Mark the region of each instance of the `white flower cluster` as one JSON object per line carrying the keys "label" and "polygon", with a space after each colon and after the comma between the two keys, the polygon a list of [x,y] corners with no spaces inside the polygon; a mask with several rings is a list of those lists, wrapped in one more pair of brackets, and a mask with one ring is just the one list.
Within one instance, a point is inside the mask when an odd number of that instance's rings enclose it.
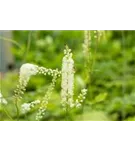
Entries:
{"label": "white flower cluster", "polygon": [[84,101],[87,91],[86,89],[82,89],[81,92],[76,101],[73,100],[74,90],[74,62],[72,58],[72,54],[71,49],[69,49],[66,45],[66,49],[64,50],[64,54],[65,56],[63,57],[62,66],[62,75],[61,88],[62,88],[61,92],[61,96],[62,100],[61,103],[63,107],[64,110],[68,110],[70,108],[77,107],[77,108],[81,106],[83,101]]}
{"label": "white flower cluster", "polygon": [[59,72],[58,69],[48,69],[44,67],[38,67],[38,73],[40,74],[54,76],[55,75],[60,76],[61,74],[60,70]]}
{"label": "white flower cluster", "polygon": [[36,116],[36,120],[41,120],[45,114],[47,107],[49,99],[50,100],[53,89],[54,89],[57,78],[57,74],[56,73],[53,77],[52,82],[49,87],[48,90],[43,98],[42,102],[41,100],[41,105]]}
{"label": "white flower cluster", "polygon": [[73,102],[74,104],[73,100],[74,88],[74,59],[73,61],[72,56],[71,49],[69,49],[66,45],[66,49],[64,50],[64,54],[65,56],[63,57],[62,64],[62,74],[61,89],[62,87],[61,94],[62,102],[61,102],[63,107],[66,108],[68,106],[73,107]]}
{"label": "white flower cluster", "polygon": [[40,104],[40,100],[36,100],[30,103],[25,103],[21,105],[22,114],[23,112],[24,114],[28,112],[37,105]]}
{"label": "white flower cluster", "polygon": [[76,108],[82,107],[81,106],[86,97],[87,91],[87,89],[82,89],[81,92],[76,100],[75,105]]}
{"label": "white flower cluster", "polygon": [[[40,120],[44,115],[47,107],[48,101],[49,100],[53,89],[54,89],[55,83],[57,78],[60,77],[61,73],[62,72],[57,70],[59,69],[48,69],[44,67],[39,67],[39,66],[27,63],[25,64],[23,64],[20,69],[19,82],[18,86],[17,84],[17,89],[15,91],[15,96],[16,104],[18,100],[22,98],[22,96],[24,93],[26,89],[27,84],[31,76],[34,75],[38,74],[49,75],[53,77],[52,82],[47,92],[41,101],[40,104],[39,110],[36,117],[36,120]],[[35,102],[27,103],[22,104],[22,112],[25,113],[31,110],[34,106],[38,104],[38,101],[33,101]]]}
{"label": "white flower cluster", "polygon": [[0,91],[0,102],[1,104],[5,104],[6,105],[7,104],[7,100],[4,98],[3,97]]}
{"label": "white flower cluster", "polygon": [[19,81],[21,85],[23,83],[21,82],[26,82],[27,83],[32,75],[36,75],[38,72],[38,66],[32,64],[26,63],[27,64],[23,64],[20,69],[20,76]]}

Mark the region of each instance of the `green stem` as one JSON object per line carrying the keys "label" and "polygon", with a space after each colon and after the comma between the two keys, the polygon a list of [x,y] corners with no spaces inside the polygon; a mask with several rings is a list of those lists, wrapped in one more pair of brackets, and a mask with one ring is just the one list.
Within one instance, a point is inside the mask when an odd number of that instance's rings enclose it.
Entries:
{"label": "green stem", "polygon": [[66,113],[66,121],[69,121],[69,106],[67,106]]}
{"label": "green stem", "polygon": [[26,58],[30,48],[31,40],[32,31],[29,31],[28,38],[27,47],[25,53],[24,51],[23,62],[24,64],[26,60]]}
{"label": "green stem", "polygon": [[96,60],[95,62],[96,58],[96,54],[98,49],[98,33],[96,33],[97,39],[96,37],[96,42],[95,46],[94,50],[95,48],[94,52],[91,66],[92,69],[91,69],[93,73],[93,68],[95,64]]}
{"label": "green stem", "polygon": [[[91,60],[91,53],[90,49],[91,43],[91,35],[90,31],[84,31],[84,47],[85,45],[84,50],[84,61],[85,75],[86,79],[85,80],[85,87],[87,90],[90,86],[91,80],[91,68],[92,70],[91,65],[92,63],[91,62],[92,58]],[[82,106],[82,113],[84,108],[85,103],[85,99]]]}
{"label": "green stem", "polygon": [[[126,69],[127,67],[127,60],[126,62],[127,58],[126,60],[127,57],[125,51],[125,40],[126,42],[125,37],[125,32],[123,31],[121,31],[122,41],[122,54],[124,59],[123,66],[123,80],[125,81],[126,79],[126,74],[125,70],[128,70]],[[124,120],[126,116],[124,109],[126,101],[125,97],[124,96],[124,95],[126,91],[126,89],[125,82],[124,82],[123,83],[122,88],[123,102],[122,115],[122,120]]]}
{"label": "green stem", "polygon": [[19,113],[20,115],[18,104],[18,100],[15,101],[16,112],[17,118],[17,122],[19,119]]}
{"label": "green stem", "polygon": [[10,119],[13,121],[13,119],[10,115],[8,111],[7,112],[6,107],[5,109],[3,105],[2,107],[5,113],[9,118]]}
{"label": "green stem", "polygon": [[0,39],[10,42],[14,44],[20,48],[21,49],[22,49],[21,45],[17,42],[14,40],[0,36]]}
{"label": "green stem", "polygon": [[[85,70],[87,78],[86,81],[86,88],[87,90],[89,87],[90,90],[91,83],[91,74],[93,73],[93,69],[95,64],[96,57],[96,53],[98,48],[98,40],[99,42],[98,38],[98,34],[97,32],[97,37],[95,51],[93,55],[92,54],[92,58],[91,56],[85,58],[87,58],[85,61]],[[86,101],[85,99],[82,105],[82,114],[83,114],[85,102]],[[90,92],[90,97],[92,97],[92,94],[91,89],[90,91],[88,90],[88,94],[87,92],[88,95]]]}

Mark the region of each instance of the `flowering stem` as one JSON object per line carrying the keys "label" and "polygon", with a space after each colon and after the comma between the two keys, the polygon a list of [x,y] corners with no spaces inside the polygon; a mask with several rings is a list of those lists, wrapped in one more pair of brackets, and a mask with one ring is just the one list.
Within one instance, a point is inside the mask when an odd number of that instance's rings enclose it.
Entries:
{"label": "flowering stem", "polygon": [[[93,72],[96,61],[96,54],[98,50],[99,38],[99,34],[97,31],[95,34],[96,38],[95,39],[95,45],[92,57],[91,60],[92,58],[91,65],[91,74],[94,73]],[[92,90],[91,90],[89,90],[90,94],[90,98],[92,98]],[[89,85],[89,87],[90,89],[93,87],[91,86],[90,88],[91,81],[91,80],[90,80]],[[90,76],[90,78],[91,79],[91,75]]]}
{"label": "flowering stem", "polygon": [[86,79],[85,84],[86,82],[86,88],[88,88],[90,83],[91,77],[90,79],[91,69],[91,57],[90,46],[91,42],[90,44],[91,40],[91,38],[90,31],[84,31],[84,46],[83,44],[84,48],[84,52],[85,64],[84,63],[85,69],[85,73]]}
{"label": "flowering stem", "polygon": [[[50,100],[52,92],[54,89],[57,79],[58,75],[57,72],[56,72],[53,77],[52,82],[49,87],[44,97],[43,96],[43,100],[41,102],[38,112],[36,116],[36,120],[38,120],[38,121],[42,119],[44,117],[47,107],[49,99]],[[56,71],[58,71],[57,69]]]}
{"label": "flowering stem", "polygon": [[93,60],[91,66],[91,74],[93,72],[95,63],[96,63],[96,55],[98,43],[98,41],[96,41],[95,49],[93,57]]}
{"label": "flowering stem", "polygon": [[[92,63],[90,47],[91,45],[91,35],[90,31],[86,30],[88,31],[84,31],[84,42],[83,46],[84,60],[84,66],[85,70],[84,71],[86,79],[85,80],[85,88],[88,89],[89,89],[91,81],[91,77]],[[83,112],[85,103],[85,99],[82,104],[82,114]]]}

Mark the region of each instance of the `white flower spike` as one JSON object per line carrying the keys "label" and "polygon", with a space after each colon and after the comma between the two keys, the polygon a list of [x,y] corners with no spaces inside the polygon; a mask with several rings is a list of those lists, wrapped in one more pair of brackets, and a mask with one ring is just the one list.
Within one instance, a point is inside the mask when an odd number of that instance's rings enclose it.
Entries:
{"label": "white flower spike", "polygon": [[62,74],[61,89],[62,87],[61,94],[62,102],[61,102],[63,107],[66,108],[67,106],[72,107],[73,107],[73,97],[74,91],[73,93],[74,89],[74,61],[72,57],[71,49],[67,48],[69,47],[67,45],[66,48],[64,51],[65,56],[63,57],[62,64]]}

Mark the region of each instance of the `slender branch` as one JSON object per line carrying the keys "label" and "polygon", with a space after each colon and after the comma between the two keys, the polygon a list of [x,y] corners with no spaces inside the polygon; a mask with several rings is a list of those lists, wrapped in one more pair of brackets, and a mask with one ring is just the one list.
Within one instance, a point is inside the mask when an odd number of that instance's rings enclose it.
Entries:
{"label": "slender branch", "polygon": [[20,48],[21,50],[22,48],[22,47],[19,43],[14,40],[0,36],[0,39],[10,42],[14,44]]}
{"label": "slender branch", "polygon": [[20,111],[19,110],[18,104],[18,100],[16,100],[15,103],[16,110],[17,120],[19,120]]}
{"label": "slender branch", "polygon": [[26,60],[26,58],[28,53],[30,49],[31,39],[32,35],[32,31],[29,31],[27,45],[27,47],[24,53],[23,58],[23,64]]}

